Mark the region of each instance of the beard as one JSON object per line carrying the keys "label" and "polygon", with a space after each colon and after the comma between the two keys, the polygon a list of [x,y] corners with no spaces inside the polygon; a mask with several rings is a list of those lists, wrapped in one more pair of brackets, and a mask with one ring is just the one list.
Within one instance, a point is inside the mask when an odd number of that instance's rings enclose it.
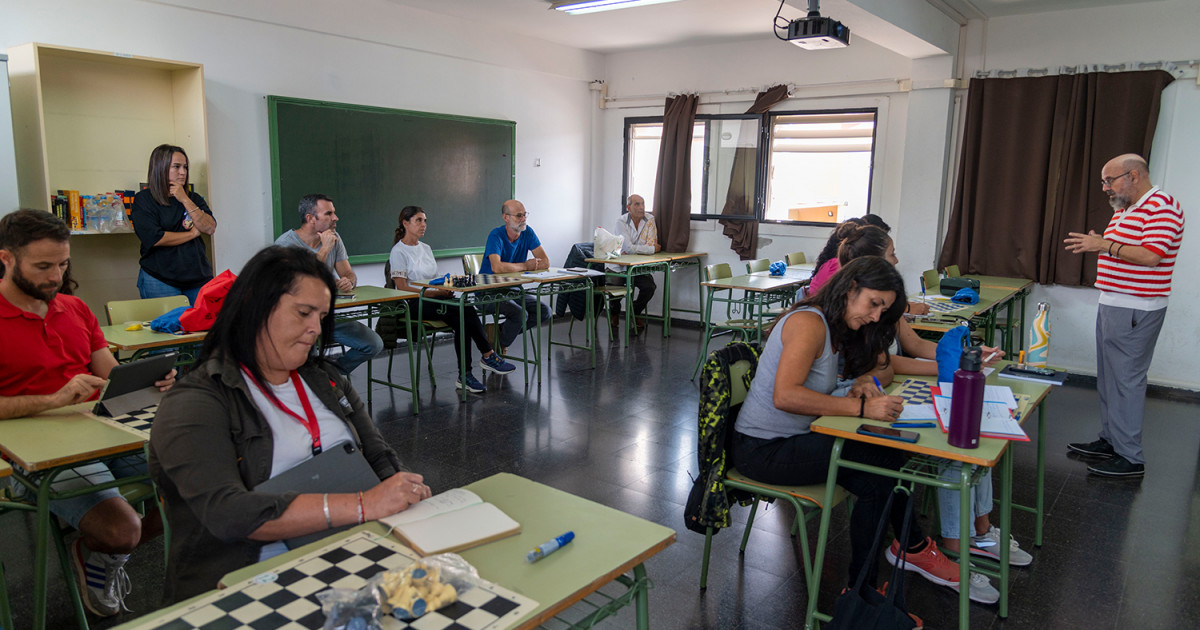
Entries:
{"label": "beard", "polygon": [[1112,194],[1108,199],[1110,206],[1115,210],[1119,211],[1124,210],[1130,206],[1133,201],[1127,197],[1115,194]]}
{"label": "beard", "polygon": [[17,288],[27,295],[36,299],[46,302],[50,302],[56,296],[60,289],[60,285],[52,285],[38,286],[32,282],[21,273],[20,261],[18,260],[14,266],[13,270],[12,281]]}

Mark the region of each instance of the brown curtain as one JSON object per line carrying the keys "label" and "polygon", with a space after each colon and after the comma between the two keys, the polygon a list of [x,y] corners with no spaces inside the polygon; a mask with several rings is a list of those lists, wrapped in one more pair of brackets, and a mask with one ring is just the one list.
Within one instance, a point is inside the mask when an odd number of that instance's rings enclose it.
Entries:
{"label": "brown curtain", "polygon": [[961,156],[948,231],[937,266],[957,264],[964,273],[1030,278],[1041,284],[1090,285],[1095,281],[1095,255],[1079,256],[1064,251],[1063,240],[1069,232],[1103,231],[1112,212],[1099,183],[1100,170],[1109,159],[1124,153],[1137,153],[1150,159],[1151,144],[1158,118],[1162,90],[1174,79],[1168,72],[1159,70],[1117,73],[1094,73],[1030,78],[971,79]]}
{"label": "brown curtain", "polygon": [[666,99],[653,206],[662,249],[667,252],[683,252],[688,250],[690,234],[691,184],[690,179],[690,154],[695,117],[698,105],[698,95],[681,95]]}
{"label": "brown curtain", "polygon": [[[723,215],[745,216],[754,217],[754,198],[756,187],[757,149],[738,147],[735,152],[726,202],[722,210]],[[753,218],[736,220],[720,220],[723,230],[723,234],[731,239],[731,249],[738,254],[741,260],[756,259],[759,222]],[[745,113],[750,114],[765,114],[770,108],[788,97],[788,89],[786,85],[776,85],[759,93],[754,103]]]}

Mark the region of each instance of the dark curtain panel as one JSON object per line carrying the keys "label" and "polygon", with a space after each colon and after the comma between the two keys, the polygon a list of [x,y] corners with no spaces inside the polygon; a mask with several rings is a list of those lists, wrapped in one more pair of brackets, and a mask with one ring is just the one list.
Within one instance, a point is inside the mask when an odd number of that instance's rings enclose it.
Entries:
{"label": "dark curtain panel", "polygon": [[698,95],[681,95],[666,100],[653,206],[659,233],[659,240],[663,250],[669,252],[682,252],[688,250],[690,235],[690,210],[691,206],[690,155],[694,122],[698,104]]}
{"label": "dark curtain panel", "polygon": [[[747,216],[754,217],[754,198],[756,187],[756,178],[757,148],[736,148],[726,201],[722,211],[723,215]],[[758,221],[755,219],[743,220],[720,220],[723,230],[723,234],[731,239],[731,249],[738,254],[741,260],[756,259],[758,239]],[[750,114],[765,114],[770,108],[788,97],[788,89],[786,85],[776,85],[758,94],[754,103],[745,113]]]}
{"label": "dark curtain panel", "polygon": [[939,268],[957,263],[964,273],[1030,278],[1041,284],[1091,285],[1095,278],[1095,255],[1079,256],[1064,252],[1063,241],[1068,232],[1102,231],[1113,212],[1099,183],[1100,170],[1109,159],[1124,153],[1137,153],[1150,159],[1151,144],[1158,117],[1162,90],[1174,79],[1168,72],[1159,70],[1121,73],[1100,73],[1008,79],[971,79],[961,155],[948,232],[938,263]]}

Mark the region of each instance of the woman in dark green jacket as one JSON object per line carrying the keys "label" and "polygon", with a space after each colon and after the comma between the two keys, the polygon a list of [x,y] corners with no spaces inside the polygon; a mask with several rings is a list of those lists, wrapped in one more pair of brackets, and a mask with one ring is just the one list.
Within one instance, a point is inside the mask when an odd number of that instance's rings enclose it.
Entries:
{"label": "woman in dark green jacket", "polygon": [[[404,510],[431,494],[421,475],[405,471],[378,432],[365,407],[345,376],[313,350],[319,339],[331,339],[335,285],[329,270],[311,253],[296,248],[268,247],[252,257],[231,289],[202,350],[198,366],[177,384],[159,407],[150,442],[150,470],[162,494],[171,531],[166,599],[177,601],[215,588],[222,575],[285,551],[284,540],[372,520]],[[374,487],[358,493],[315,494],[255,492],[257,485],[345,441],[356,445],[380,480]]]}

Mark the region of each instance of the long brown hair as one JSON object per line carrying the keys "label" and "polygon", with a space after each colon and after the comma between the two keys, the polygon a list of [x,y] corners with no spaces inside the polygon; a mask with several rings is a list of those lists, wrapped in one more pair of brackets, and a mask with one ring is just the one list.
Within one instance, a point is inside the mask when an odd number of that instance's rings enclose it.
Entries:
{"label": "long brown hair", "polygon": [[153,150],[149,160],[147,182],[152,195],[159,205],[170,205],[169,182],[169,174],[171,162],[175,153],[181,153],[188,162],[190,179],[190,160],[182,147],[162,143]]}

